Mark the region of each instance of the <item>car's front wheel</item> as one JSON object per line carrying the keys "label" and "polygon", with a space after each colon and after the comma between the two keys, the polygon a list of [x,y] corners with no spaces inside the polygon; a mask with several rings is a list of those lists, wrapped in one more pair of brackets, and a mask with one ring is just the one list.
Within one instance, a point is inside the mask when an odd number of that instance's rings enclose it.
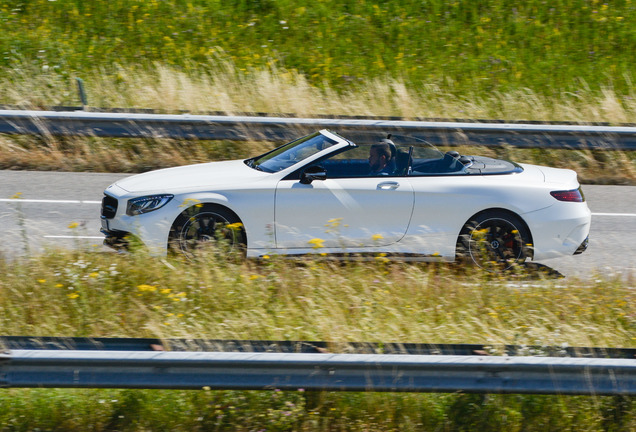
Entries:
{"label": "car's front wheel", "polygon": [[190,258],[207,249],[213,248],[225,252],[236,252],[243,253],[246,243],[245,230],[238,216],[225,207],[211,204],[197,204],[187,209],[176,219],[171,228],[169,244],[171,249],[182,253]]}
{"label": "car's front wheel", "polygon": [[529,231],[524,223],[514,214],[503,211],[489,211],[478,214],[466,223],[460,233],[457,243],[457,258],[465,260],[469,260],[478,266],[485,269],[507,269],[518,263],[523,263],[531,254],[531,239]]}

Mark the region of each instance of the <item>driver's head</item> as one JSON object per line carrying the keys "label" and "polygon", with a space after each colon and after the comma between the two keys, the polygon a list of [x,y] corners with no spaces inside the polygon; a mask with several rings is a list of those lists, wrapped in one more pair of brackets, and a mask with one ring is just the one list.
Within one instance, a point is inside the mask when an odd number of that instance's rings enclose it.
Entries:
{"label": "driver's head", "polygon": [[382,142],[374,144],[370,147],[369,160],[369,164],[372,172],[379,171],[385,167],[389,161],[391,157],[391,152],[390,147],[387,143]]}

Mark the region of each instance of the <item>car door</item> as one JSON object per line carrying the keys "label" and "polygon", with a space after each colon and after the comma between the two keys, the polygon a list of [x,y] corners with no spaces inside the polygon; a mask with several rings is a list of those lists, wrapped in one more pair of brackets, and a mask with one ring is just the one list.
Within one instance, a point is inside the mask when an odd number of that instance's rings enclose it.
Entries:
{"label": "car door", "polygon": [[275,234],[277,248],[309,248],[313,246],[320,246],[328,248],[364,248],[390,245],[400,240],[406,232],[413,211],[414,197],[412,186],[405,177],[377,176],[359,176],[351,178],[328,178],[324,180],[315,180],[306,185],[297,180],[281,180],[277,185],[275,199]]}

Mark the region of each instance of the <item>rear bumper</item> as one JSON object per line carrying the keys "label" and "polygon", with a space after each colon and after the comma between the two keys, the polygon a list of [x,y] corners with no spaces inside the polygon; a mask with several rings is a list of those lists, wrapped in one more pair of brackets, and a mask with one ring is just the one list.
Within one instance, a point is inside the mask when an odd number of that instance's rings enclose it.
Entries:
{"label": "rear bumper", "polygon": [[587,248],[591,221],[591,213],[586,203],[558,202],[547,208],[523,215],[533,236],[534,260],[546,259],[582,253]]}
{"label": "rear bumper", "polygon": [[573,255],[577,255],[583,253],[588,247],[589,240],[589,236],[585,238],[585,240],[579,246],[576,250]]}

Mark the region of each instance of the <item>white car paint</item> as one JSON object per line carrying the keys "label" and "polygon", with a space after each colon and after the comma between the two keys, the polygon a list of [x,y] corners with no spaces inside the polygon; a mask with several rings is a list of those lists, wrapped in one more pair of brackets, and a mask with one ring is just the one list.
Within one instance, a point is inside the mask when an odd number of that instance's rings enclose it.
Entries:
{"label": "white car paint", "polygon": [[[276,243],[278,248],[306,248],[310,240],[314,238],[324,239],[324,248],[340,248],[385,246],[396,243],[403,238],[408,228],[414,203],[414,193],[410,182],[404,178],[378,178],[358,178],[329,179],[305,185],[296,180],[281,180],[276,187],[275,210],[276,232]],[[390,202],[391,212],[387,212],[387,206]]]}

